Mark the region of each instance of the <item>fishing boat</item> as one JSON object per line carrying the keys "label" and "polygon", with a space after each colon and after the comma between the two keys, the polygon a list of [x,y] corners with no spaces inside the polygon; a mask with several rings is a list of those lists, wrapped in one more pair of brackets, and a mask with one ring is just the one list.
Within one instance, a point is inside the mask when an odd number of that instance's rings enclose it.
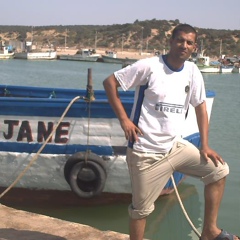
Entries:
{"label": "fishing boat", "polygon": [[0,59],[13,59],[15,57],[14,52],[9,52],[8,47],[3,47],[3,51],[0,51]]}
{"label": "fishing boat", "polygon": [[31,52],[27,53],[27,59],[30,60],[52,60],[57,59],[57,53],[58,52],[54,51],[49,50],[51,51],[41,52]]}
{"label": "fishing boat", "polygon": [[[203,47],[201,44],[201,49],[200,53],[196,53],[192,54],[197,56],[194,56],[194,61],[198,67],[201,73],[233,73],[238,72],[238,69],[234,65],[228,58],[224,59],[222,59],[219,61],[210,61],[210,57],[208,56],[204,56],[203,52]],[[220,57],[221,55],[221,45],[220,47]]]}
{"label": "fishing boat", "polygon": [[201,71],[199,72],[204,73],[220,73],[220,68],[218,67],[203,67],[198,69]]}
{"label": "fishing boat", "polygon": [[67,54],[59,55],[59,59],[62,60],[66,60],[79,61],[96,62],[100,56],[100,54],[92,53],[94,52],[90,49],[82,49],[82,50],[73,55]]}
{"label": "fishing boat", "polygon": [[[12,188],[20,190],[28,189],[29,193],[23,195],[30,197],[29,192],[53,194],[58,200],[67,201],[67,194],[74,195],[78,199],[97,199],[98,203],[100,195],[104,199],[120,199],[124,196],[130,196],[131,190],[130,179],[125,155],[127,142],[118,120],[109,104],[104,90],[93,91],[92,87],[91,72],[89,68],[87,90],[33,87],[29,86],[12,86],[0,85],[0,124],[1,128],[0,137],[0,186],[2,190],[7,191]],[[193,107],[190,106],[182,134],[184,138],[188,140],[198,147],[200,146],[200,137]],[[129,116],[132,108],[134,95],[133,91],[120,91],[120,97]],[[210,118],[215,93],[207,90],[207,110]],[[168,194],[175,190],[170,178],[164,189],[160,195]],[[184,180],[185,176],[176,171],[173,176],[177,185]],[[65,193],[61,198],[57,193]],[[6,194],[2,192],[0,199]],[[19,196],[15,193],[14,197]]]}
{"label": "fishing boat", "polygon": [[15,53],[15,58],[18,59],[36,60],[53,60],[57,59],[57,52],[55,51],[50,50],[48,51],[37,51],[25,52]]}
{"label": "fishing boat", "polygon": [[206,66],[201,68],[201,67],[199,68],[202,73],[234,73],[238,72],[238,69],[234,66],[221,65],[223,64],[213,67],[215,66]]}

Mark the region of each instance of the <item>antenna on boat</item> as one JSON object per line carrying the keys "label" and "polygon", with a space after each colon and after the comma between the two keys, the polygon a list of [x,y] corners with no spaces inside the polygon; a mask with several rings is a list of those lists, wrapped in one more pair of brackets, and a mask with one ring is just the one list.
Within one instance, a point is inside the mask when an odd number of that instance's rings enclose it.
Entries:
{"label": "antenna on boat", "polygon": [[93,91],[92,76],[92,70],[90,67],[88,70],[88,76],[87,87],[86,91],[87,90],[86,94],[85,99],[87,102],[91,102],[95,100],[94,91]]}

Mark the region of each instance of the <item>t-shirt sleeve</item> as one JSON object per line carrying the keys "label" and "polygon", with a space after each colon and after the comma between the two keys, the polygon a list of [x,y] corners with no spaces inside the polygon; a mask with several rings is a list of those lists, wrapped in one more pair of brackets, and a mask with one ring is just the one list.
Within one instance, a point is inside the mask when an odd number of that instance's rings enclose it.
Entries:
{"label": "t-shirt sleeve", "polygon": [[148,59],[143,59],[138,61],[133,64],[114,72],[114,75],[124,91],[126,91],[130,89],[130,88],[134,88],[140,85],[145,85],[148,80],[148,78],[151,74],[151,67],[150,67]]}

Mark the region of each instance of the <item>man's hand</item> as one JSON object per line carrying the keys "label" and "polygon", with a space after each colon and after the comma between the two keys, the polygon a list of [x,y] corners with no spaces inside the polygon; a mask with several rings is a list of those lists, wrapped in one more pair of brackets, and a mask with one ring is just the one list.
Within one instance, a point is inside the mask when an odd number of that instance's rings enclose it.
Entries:
{"label": "man's hand", "polygon": [[123,130],[125,134],[125,138],[131,142],[139,141],[138,140],[138,134],[143,135],[142,131],[129,119],[125,119],[123,122],[123,119],[120,123]]}
{"label": "man's hand", "polygon": [[224,164],[224,161],[219,154],[210,148],[208,147],[204,147],[206,148],[202,148],[200,151],[201,156],[207,161],[207,162],[211,160],[216,165],[214,166],[218,166],[219,161],[222,164]]}

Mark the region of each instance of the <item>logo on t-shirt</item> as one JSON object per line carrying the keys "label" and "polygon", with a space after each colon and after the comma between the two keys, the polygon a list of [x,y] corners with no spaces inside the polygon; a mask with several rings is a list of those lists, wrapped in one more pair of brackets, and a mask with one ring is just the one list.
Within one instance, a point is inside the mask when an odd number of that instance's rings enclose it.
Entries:
{"label": "logo on t-shirt", "polygon": [[156,111],[163,112],[174,113],[181,114],[183,111],[184,106],[182,105],[172,104],[160,102],[158,102],[157,104],[156,102],[155,109]]}
{"label": "logo on t-shirt", "polygon": [[188,93],[190,89],[191,88],[187,85],[185,88],[185,92]]}

